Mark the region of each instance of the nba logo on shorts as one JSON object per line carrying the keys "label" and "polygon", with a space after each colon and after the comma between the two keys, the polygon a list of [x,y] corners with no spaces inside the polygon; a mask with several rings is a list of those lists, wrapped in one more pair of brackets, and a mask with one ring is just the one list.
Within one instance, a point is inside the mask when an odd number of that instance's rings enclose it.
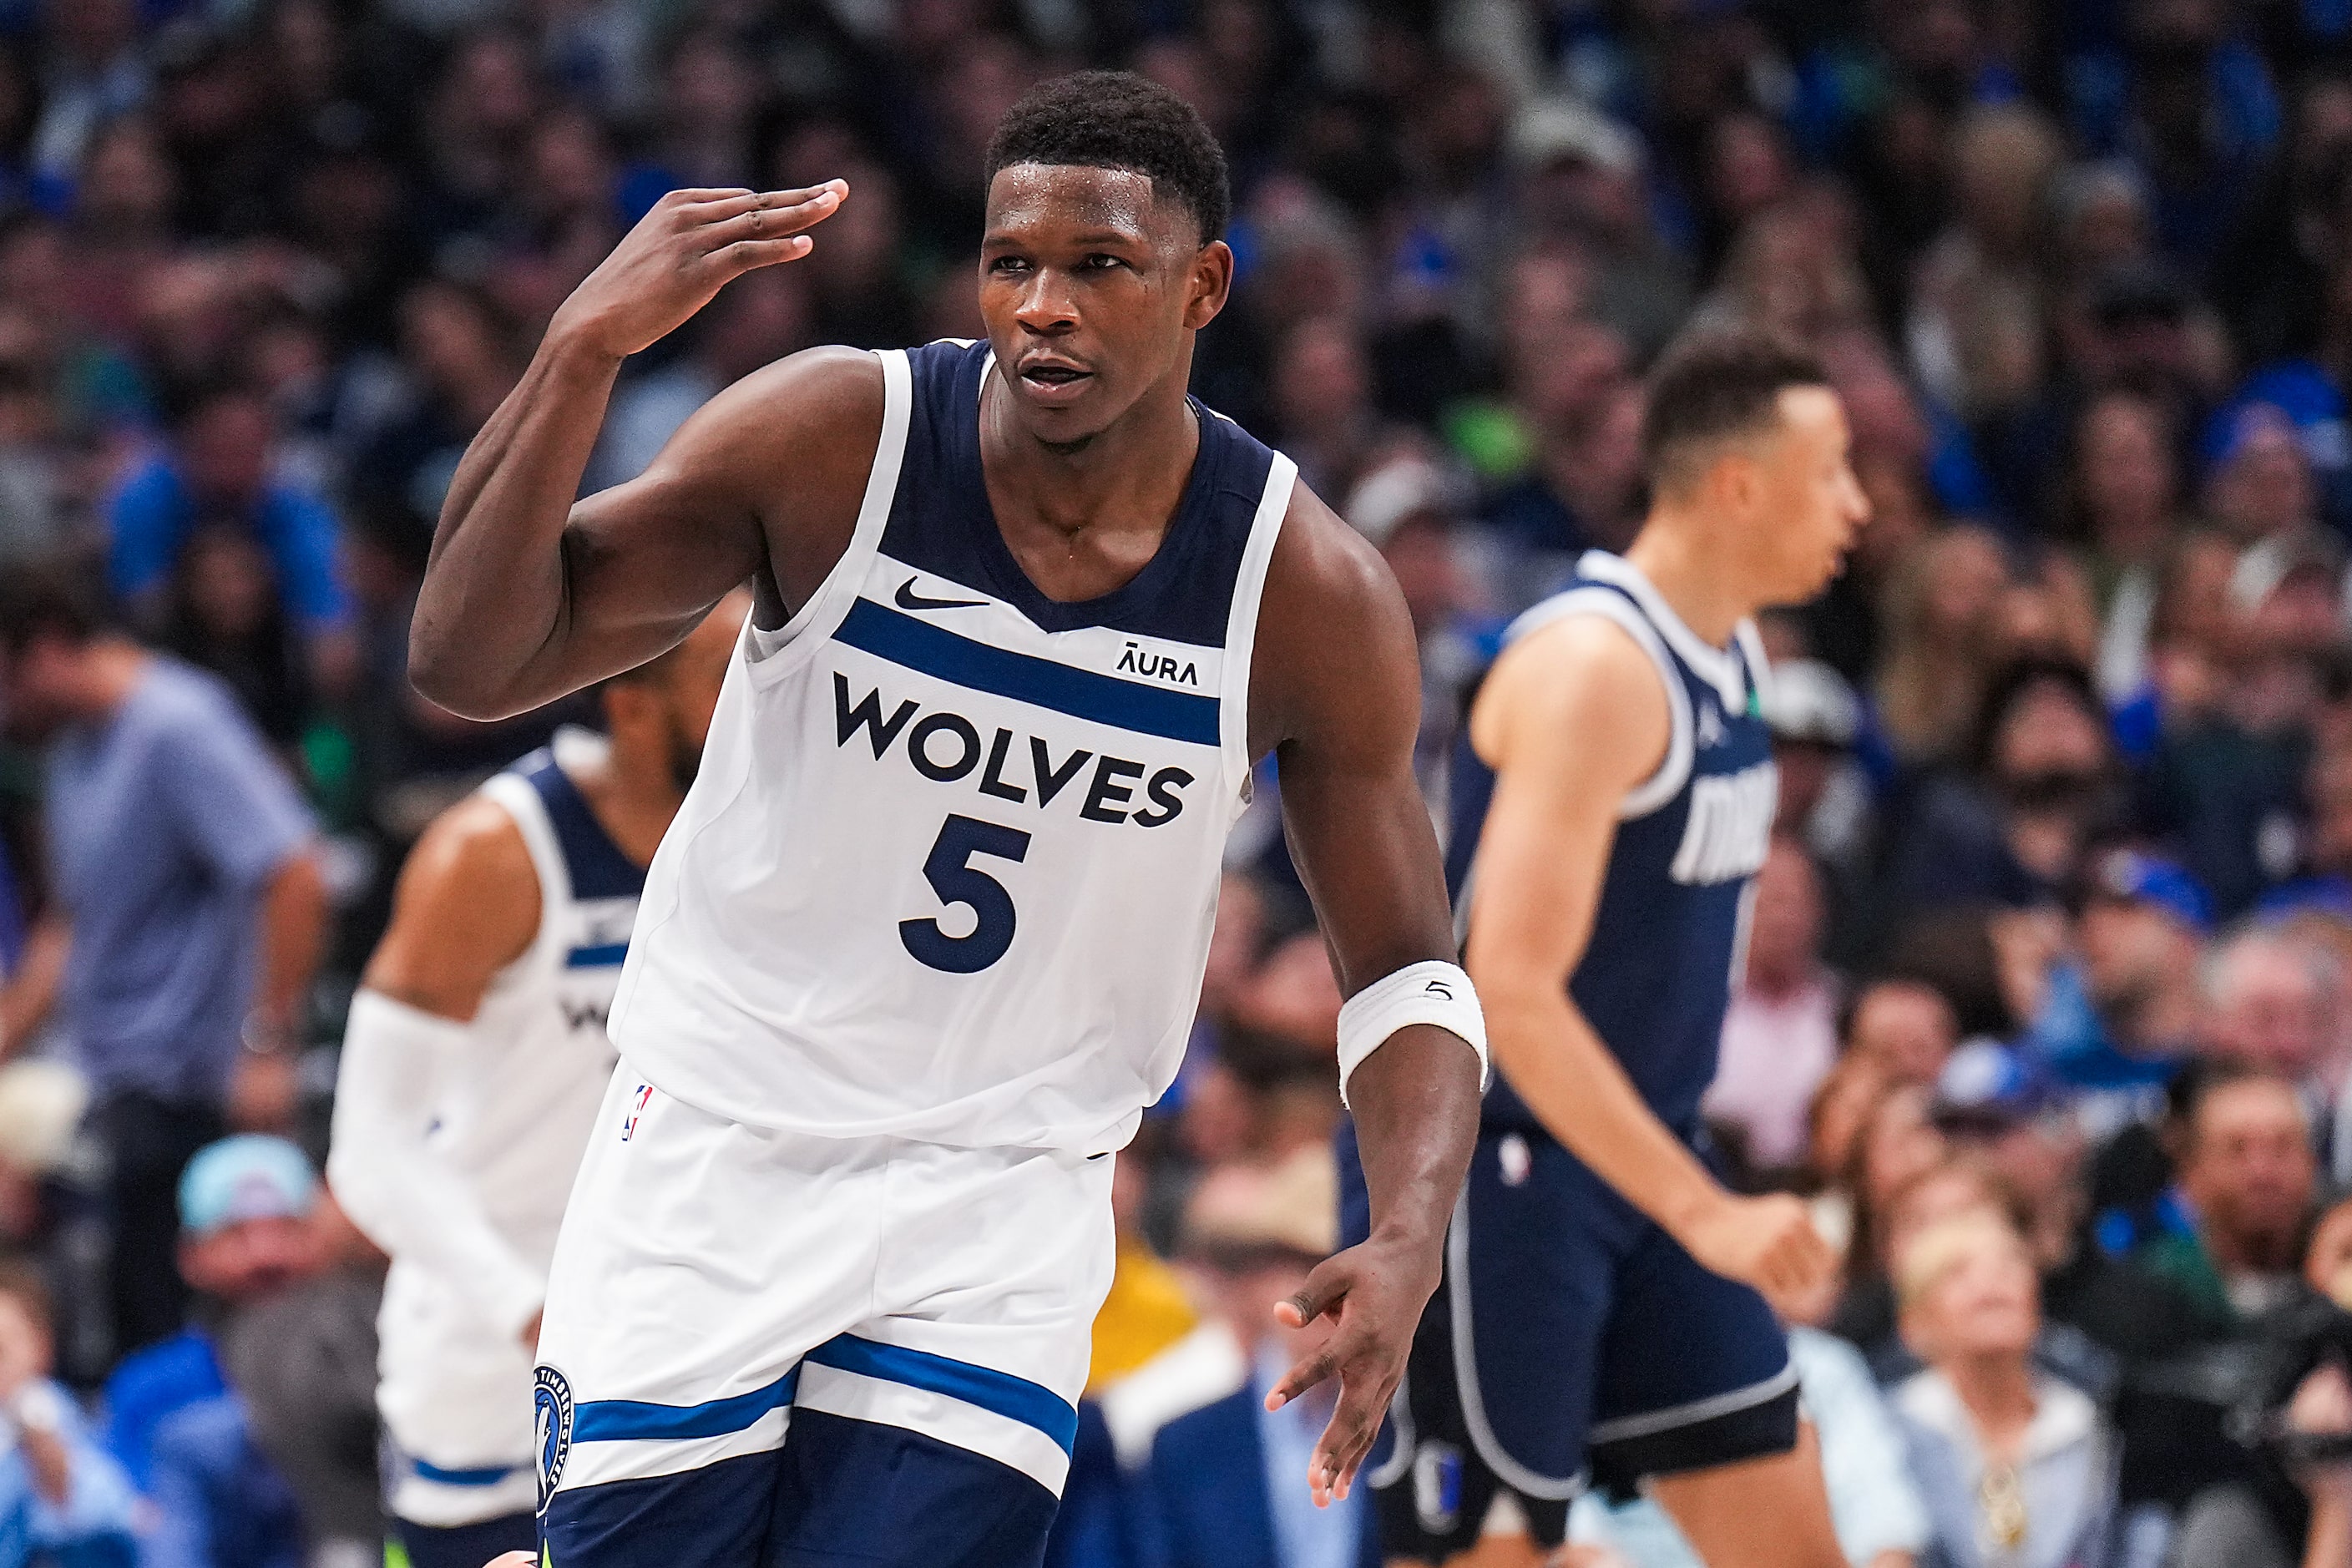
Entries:
{"label": "nba logo on shorts", "polygon": [[1461,1450],[1450,1444],[1432,1441],[1420,1444],[1413,1456],[1412,1476],[1414,1508],[1424,1531],[1437,1534],[1450,1533],[1457,1521],[1462,1499],[1463,1460]]}
{"label": "nba logo on shorts", "polygon": [[635,1093],[633,1109],[624,1122],[621,1141],[625,1142],[631,1141],[641,1116],[649,1102],[653,1090],[652,1086],[639,1083]]}
{"label": "nba logo on shorts", "polygon": [[540,1503],[542,1512],[555,1489],[571,1447],[573,1415],[573,1401],[567,1379],[552,1366],[541,1365],[536,1369],[534,1383],[535,1451],[538,1464]]}

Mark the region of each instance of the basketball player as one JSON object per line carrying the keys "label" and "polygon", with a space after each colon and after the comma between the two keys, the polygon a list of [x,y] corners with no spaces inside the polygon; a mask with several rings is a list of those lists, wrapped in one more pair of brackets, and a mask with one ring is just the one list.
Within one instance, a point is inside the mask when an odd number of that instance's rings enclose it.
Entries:
{"label": "basketball player", "polygon": [[533,1350],[558,1225],[614,1059],[604,1028],[647,864],[690,784],[750,595],[737,593],[670,653],[606,681],[601,694],[610,740],[572,729],[440,816],[420,839],[400,879],[393,919],[352,1001],[342,1054],[328,1177],[344,1210],[394,1260],[380,1316],[380,1408],[395,1452],[389,1508],[412,1568],[477,1568],[489,1552],[537,1544],[531,1423]]}
{"label": "basketball player", "polygon": [[1378,555],[1299,486],[1293,465],[1186,395],[1195,335],[1223,306],[1233,276],[1223,154],[1183,101],[1134,76],[1090,72],[1043,85],[1010,111],[992,144],[978,289],[987,342],[796,354],[721,392],[636,481],[572,500],[621,359],[665,336],[742,270],[805,255],[847,188],[667,197],[559,310],[531,366],[455,476],[412,635],[418,682],[435,700],[478,718],[518,711],[661,652],[731,585],[751,579],[758,604],[721,694],[703,770],[653,865],[612,1023],[621,1058],[558,1242],[538,1371],[545,1550],[555,1564],[1035,1564],[1066,1475],[1093,1316],[1111,1276],[1110,1160],[1177,1068],[1203,970],[1224,842],[1260,757],[1278,755],[1289,831],[1346,994],[1338,1068],[1360,1121],[1372,1213],[1369,1240],[1323,1263],[1286,1310],[1328,1335],[1268,1396],[1278,1404],[1336,1374],[1341,1394],[1302,1479],[1320,1500],[1347,1491],[1402,1367],[1475,1132],[1485,1030],[1454,952],[1438,855],[1410,769],[1419,681],[1408,614]]}
{"label": "basketball player", "polygon": [[1830,1255],[1797,1199],[1730,1195],[1709,1171],[1698,1113],[1741,951],[1749,886],[1769,848],[1777,788],[1759,694],[1767,669],[1750,616],[1762,607],[1810,599],[1832,576],[1867,510],[1848,462],[1843,410],[1811,360],[1738,332],[1696,338],[1672,353],[1654,376],[1643,438],[1654,502],[1626,555],[1587,553],[1569,587],[1520,619],[1475,700],[1459,769],[1453,868],[1467,919],[1466,959],[1490,1010],[1496,1072],[1466,1188],[1449,1237],[1445,1281],[1425,1319],[1376,1482],[1392,1560],[1530,1562],[1525,1542],[1480,1542],[1496,1492],[1513,1493],[1541,1547],[1559,1544],[1569,1499],[1585,1485],[1647,1486],[1713,1568],[1832,1568],[1840,1562],[1816,1458],[1799,1429],[1796,1377],[1764,1293],[1803,1289],[1830,1268]]}

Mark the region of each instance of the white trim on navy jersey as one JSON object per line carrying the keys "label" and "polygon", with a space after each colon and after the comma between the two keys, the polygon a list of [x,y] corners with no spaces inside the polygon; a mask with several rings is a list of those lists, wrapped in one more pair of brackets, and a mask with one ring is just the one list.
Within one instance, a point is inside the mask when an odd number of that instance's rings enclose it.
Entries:
{"label": "white trim on navy jersey", "polygon": [[1641,570],[1624,557],[1594,549],[1580,556],[1577,568],[1580,575],[1618,587],[1635,600],[1682,660],[1721,694],[1726,707],[1735,713],[1745,710],[1748,693],[1738,662],[1727,649],[1712,645],[1690,628]]}
{"label": "white trim on navy jersey", "polygon": [[1650,658],[1658,673],[1669,709],[1670,731],[1666,752],[1651,776],[1629,790],[1620,802],[1618,816],[1622,822],[1644,816],[1674,799],[1688,780],[1696,751],[1694,717],[1688,690],[1654,626],[1622,595],[1604,588],[1589,586],[1570,588],[1527,610],[1506,633],[1506,645],[1570,616],[1589,615],[1606,619],[1623,629]]}

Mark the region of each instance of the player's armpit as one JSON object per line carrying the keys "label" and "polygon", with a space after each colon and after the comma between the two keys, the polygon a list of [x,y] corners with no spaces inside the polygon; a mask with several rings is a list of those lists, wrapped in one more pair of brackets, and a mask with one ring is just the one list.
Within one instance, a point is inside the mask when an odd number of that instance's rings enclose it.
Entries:
{"label": "player's armpit", "polygon": [[528,951],[541,922],[541,896],[537,875],[521,832],[506,810],[487,797],[468,796],[441,814],[420,838],[403,868],[396,888],[392,919],[363,973],[362,985],[414,1008],[460,1023],[471,1020],[494,975]]}

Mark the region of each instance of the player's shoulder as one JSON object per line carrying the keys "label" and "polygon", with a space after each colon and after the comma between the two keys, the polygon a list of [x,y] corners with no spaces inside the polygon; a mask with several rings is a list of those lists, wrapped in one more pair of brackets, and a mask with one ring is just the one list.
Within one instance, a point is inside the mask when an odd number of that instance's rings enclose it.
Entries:
{"label": "player's shoulder", "polygon": [[1473,747],[1491,765],[1507,757],[1519,735],[1589,748],[1622,743],[1632,752],[1647,752],[1654,739],[1662,743],[1672,715],[1659,665],[1633,619],[1609,610],[1607,599],[1572,593],[1543,607],[1547,613],[1522,620],[1484,679],[1471,717]]}
{"label": "player's shoulder", "polygon": [[488,793],[475,792],[446,807],[427,826],[413,848],[403,874],[404,898],[477,898],[494,892],[537,890],[538,875],[524,832],[513,813]]}
{"label": "player's shoulder", "polygon": [[1351,626],[1369,620],[1410,626],[1400,587],[1378,549],[1303,482],[1294,485],[1267,568],[1265,605],[1290,617],[1338,617],[1326,625]]}

